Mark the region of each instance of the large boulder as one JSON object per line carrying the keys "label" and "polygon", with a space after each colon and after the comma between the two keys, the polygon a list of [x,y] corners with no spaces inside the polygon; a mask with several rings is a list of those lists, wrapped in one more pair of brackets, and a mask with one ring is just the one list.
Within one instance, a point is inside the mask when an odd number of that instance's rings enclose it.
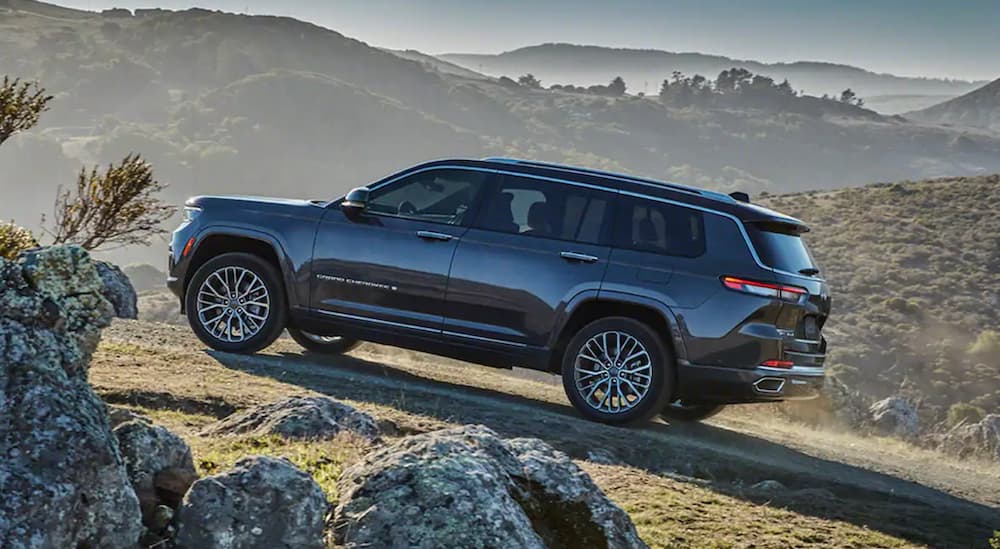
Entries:
{"label": "large boulder", "polygon": [[319,396],[305,397],[292,397],[266,404],[261,405],[233,414],[206,428],[202,434],[207,435],[260,435],[275,434],[290,438],[305,439],[327,439],[345,431],[352,432],[370,441],[377,439],[379,434],[378,424],[373,417],[350,406],[328,397]]}
{"label": "large boulder", "polygon": [[142,532],[139,503],[132,489],[103,403],[96,397],[86,380],[89,361],[99,341],[101,329],[109,324],[114,310],[102,294],[103,284],[86,251],[76,246],[63,246],[25,252],[16,261],[0,260],[0,457],[0,547],[134,547]]}
{"label": "large boulder", "polygon": [[426,548],[448,546],[477,547],[645,547],[628,516],[608,498],[566,455],[535,439],[504,440],[485,426],[473,425],[408,437],[368,454],[362,461],[345,470],[338,484],[340,500],[334,515],[334,541],[347,547],[411,547]]}
{"label": "large boulder", "polygon": [[958,426],[947,433],[942,440],[941,448],[948,453],[962,457],[976,456],[1000,462],[1000,414],[989,414],[977,423]]}
{"label": "large boulder", "polygon": [[161,426],[157,426],[138,418],[120,424],[114,428],[129,479],[139,501],[144,524],[153,529],[158,506],[166,506],[172,509],[179,507],[185,494],[197,477],[190,448],[180,437]]}
{"label": "large boulder", "polygon": [[239,460],[232,470],[198,480],[190,488],[176,517],[176,536],[173,540],[178,548],[216,549],[247,548],[320,548],[325,547],[323,537],[324,519],[328,505],[321,488],[308,474],[300,470],[287,460],[261,456],[254,456]]}
{"label": "large boulder", "polygon": [[904,397],[892,396],[874,403],[869,410],[871,424],[878,433],[886,435],[891,435],[907,439],[915,437],[920,434],[920,421],[916,410]]}
{"label": "large boulder", "polygon": [[96,267],[104,286],[102,292],[104,296],[113,306],[116,318],[133,319],[138,318],[137,294],[128,276],[117,266],[110,262],[95,262]]}

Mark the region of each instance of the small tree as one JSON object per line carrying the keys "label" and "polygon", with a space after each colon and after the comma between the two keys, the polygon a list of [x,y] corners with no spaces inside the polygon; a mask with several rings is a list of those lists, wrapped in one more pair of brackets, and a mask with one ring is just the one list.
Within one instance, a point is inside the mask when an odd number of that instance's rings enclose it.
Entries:
{"label": "small tree", "polygon": [[625,82],[622,77],[618,76],[612,80],[608,86],[608,93],[613,96],[621,96],[625,94],[627,88]]}
{"label": "small tree", "polygon": [[841,92],[840,97],[840,101],[844,103],[853,103],[857,97],[855,93],[849,88]]}
{"label": "small tree", "polygon": [[517,81],[521,86],[536,89],[542,88],[541,81],[536,78],[532,74],[528,73],[519,77]]}
{"label": "small tree", "polygon": [[159,226],[175,212],[175,207],[162,203],[155,195],[165,187],[154,179],[151,166],[138,155],[129,155],[118,165],[111,164],[103,175],[95,167],[88,173],[86,169],[81,170],[74,191],[59,189],[54,208],[53,226],[44,229],[53,239],[53,244],[75,243],[89,250],[138,244],[147,245],[152,237],[166,231]]}
{"label": "small tree", "polygon": [[38,246],[38,242],[34,238],[31,232],[12,223],[0,222],[0,257],[7,259],[13,259],[22,251]]}
{"label": "small tree", "polygon": [[11,80],[8,76],[4,76],[0,89],[0,145],[16,133],[27,130],[37,124],[41,113],[48,109],[48,102],[53,98],[34,82],[23,82],[17,78]]}

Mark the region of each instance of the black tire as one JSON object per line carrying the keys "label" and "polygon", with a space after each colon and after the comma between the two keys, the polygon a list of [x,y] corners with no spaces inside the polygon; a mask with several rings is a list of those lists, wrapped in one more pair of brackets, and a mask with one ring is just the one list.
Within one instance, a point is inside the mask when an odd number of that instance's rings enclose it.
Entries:
{"label": "black tire", "polygon": [[706,419],[715,415],[722,411],[726,406],[722,404],[703,403],[689,404],[682,401],[678,401],[673,403],[669,403],[660,413],[660,417],[668,421],[694,422]]}
{"label": "black tire", "polygon": [[[285,327],[287,316],[287,302],[284,287],[277,269],[272,265],[258,256],[246,253],[226,253],[208,261],[198,269],[187,287],[185,298],[185,308],[189,324],[194,332],[201,341],[213,349],[225,352],[252,354],[269,346],[278,338]],[[211,333],[203,324],[199,307],[199,292],[207,279],[221,270],[231,267],[233,274],[241,269],[250,272],[259,279],[267,293],[268,309],[256,332],[247,338],[236,341],[229,341]],[[240,305],[240,313],[251,314],[251,305]],[[234,287],[240,284],[248,284],[242,280],[231,281]],[[254,307],[253,311],[260,313],[262,309]],[[213,278],[213,284],[218,284],[218,278]]]}
{"label": "black tire", "polygon": [[293,328],[288,328],[287,330],[292,339],[309,352],[328,355],[336,355],[346,353],[358,347],[362,342],[358,340],[339,336],[327,341],[323,341],[317,336],[308,332]]}
{"label": "black tire", "polygon": [[[577,332],[567,346],[562,357],[562,369],[564,390],[573,406],[588,419],[608,424],[619,425],[646,422],[664,408],[673,390],[674,370],[674,359],[664,342],[648,325],[633,319],[624,317],[607,317],[590,323]],[[577,388],[576,367],[578,354],[591,339],[606,332],[626,334],[638,341],[648,354],[650,379],[648,387],[641,397],[631,401],[625,396],[626,407],[620,411],[604,410],[603,398],[597,396],[605,389],[587,385],[581,389]],[[642,379],[636,374],[621,373],[616,370],[617,366],[597,365],[588,360],[581,360],[585,370],[603,371],[604,382],[599,379],[596,383],[608,388],[610,392],[620,387],[626,387],[626,392],[636,394],[627,387],[635,387]],[[623,399],[619,396],[612,396],[608,402],[609,407],[617,400],[620,406]],[[628,339],[620,344],[629,353]],[[601,400],[596,407],[587,400]],[[594,351],[592,344],[589,350],[593,354],[600,354]],[[590,395],[580,393],[590,388]],[[596,374],[583,373],[582,377]],[[608,348],[612,348],[612,342],[608,341]],[[616,351],[619,343],[614,343]],[[623,366],[638,364],[634,362]]]}

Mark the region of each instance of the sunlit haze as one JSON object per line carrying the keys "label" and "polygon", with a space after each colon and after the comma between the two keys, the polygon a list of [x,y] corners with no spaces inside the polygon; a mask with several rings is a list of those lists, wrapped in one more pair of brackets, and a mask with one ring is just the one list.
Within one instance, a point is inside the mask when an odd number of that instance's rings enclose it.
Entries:
{"label": "sunlit haze", "polygon": [[428,52],[497,53],[533,44],[554,42],[701,52],[769,62],[812,60],[850,64],[874,71],[903,75],[992,80],[1000,73],[1000,31],[1000,2],[989,0],[965,0],[946,2],[904,0],[819,2],[740,0],[623,0],[616,2],[573,0],[487,2],[476,0],[290,0],[281,2],[260,0],[162,0],[157,2],[120,0],[65,0],[57,4],[96,11],[112,7],[158,7],[182,9],[194,6],[240,13],[285,15],[313,22],[378,46]]}

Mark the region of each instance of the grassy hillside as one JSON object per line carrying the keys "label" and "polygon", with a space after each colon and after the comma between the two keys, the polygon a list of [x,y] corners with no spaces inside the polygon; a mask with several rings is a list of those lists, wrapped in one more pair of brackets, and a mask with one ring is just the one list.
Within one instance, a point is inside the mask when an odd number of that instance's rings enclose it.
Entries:
{"label": "grassy hillside", "polygon": [[806,236],[834,292],[833,313],[825,332],[830,341],[832,370],[840,379],[878,399],[898,392],[917,401],[926,420],[945,420],[950,406],[967,403],[988,412],[1000,409],[1000,214],[1000,175],[987,176],[872,185],[860,188],[765,197],[760,202],[807,221],[814,229]]}
{"label": "grassy hillside", "polygon": [[944,94],[955,96],[969,91],[985,83],[931,78],[915,78],[876,73],[848,65],[820,62],[768,63],[693,52],[676,52],[564,44],[542,44],[493,55],[485,54],[443,54],[441,58],[476,71],[494,75],[516,75],[531,73],[549,83],[582,85],[603,84],[618,75],[638,84],[649,82],[648,93],[655,94],[660,82],[676,70],[689,74],[698,73],[712,76],[732,67],[743,67],[753,72],[767,75],[778,81],[788,79],[811,94],[838,93],[847,87],[864,96],[894,94]]}
{"label": "grassy hillside", "polygon": [[951,125],[976,127],[1000,133],[1000,78],[987,85],[961,96],[915,112],[907,113],[908,117],[928,122]]}

